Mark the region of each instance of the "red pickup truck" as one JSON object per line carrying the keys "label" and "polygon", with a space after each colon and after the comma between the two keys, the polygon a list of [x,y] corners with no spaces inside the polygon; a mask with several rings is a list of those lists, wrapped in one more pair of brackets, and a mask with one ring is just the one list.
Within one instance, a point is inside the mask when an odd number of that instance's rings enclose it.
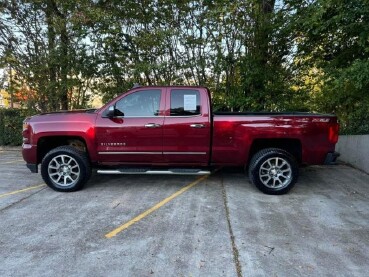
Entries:
{"label": "red pickup truck", "polygon": [[294,186],[298,177],[298,166],[302,164],[333,164],[339,154],[335,152],[339,125],[335,116],[305,113],[220,113],[212,112],[209,89],[202,87],[166,86],[164,87],[137,87],[119,96],[99,109],[91,110],[48,113],[35,116],[25,119],[23,129],[23,156],[28,168],[34,173],[38,173],[38,165],[41,164],[41,174],[47,185],[57,191],[75,191],[82,188],[90,177],[92,168],[96,168],[99,174],[209,174],[212,168],[227,166],[239,166],[246,170],[252,183],[263,192],[269,194],[284,194]]}

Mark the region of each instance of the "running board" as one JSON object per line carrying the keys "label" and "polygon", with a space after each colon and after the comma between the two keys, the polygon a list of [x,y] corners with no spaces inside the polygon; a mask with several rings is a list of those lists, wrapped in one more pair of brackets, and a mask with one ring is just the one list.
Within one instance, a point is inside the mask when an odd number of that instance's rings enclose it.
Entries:
{"label": "running board", "polygon": [[101,169],[97,170],[98,175],[99,174],[126,174],[131,175],[136,174],[157,175],[207,175],[211,174],[211,171],[209,171],[198,169],[193,169],[179,168],[162,170],[158,169],[140,168],[125,168],[123,169]]}

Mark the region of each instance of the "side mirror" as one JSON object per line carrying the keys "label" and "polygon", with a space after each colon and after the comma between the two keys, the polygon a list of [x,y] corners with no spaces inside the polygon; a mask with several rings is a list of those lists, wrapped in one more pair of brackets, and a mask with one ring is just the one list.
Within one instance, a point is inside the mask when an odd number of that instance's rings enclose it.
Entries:
{"label": "side mirror", "polygon": [[125,116],[124,115],[124,113],[117,109],[116,109],[114,105],[110,106],[109,107],[106,111],[105,110],[104,117],[110,118],[119,117]]}
{"label": "side mirror", "polygon": [[115,106],[109,106],[109,107],[106,111],[105,116],[109,118],[113,118],[115,115]]}

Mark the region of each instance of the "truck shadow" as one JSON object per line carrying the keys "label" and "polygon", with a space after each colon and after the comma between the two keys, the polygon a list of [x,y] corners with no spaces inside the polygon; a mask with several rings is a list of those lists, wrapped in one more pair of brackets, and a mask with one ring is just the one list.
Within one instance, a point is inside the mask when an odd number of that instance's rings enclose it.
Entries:
{"label": "truck shadow", "polygon": [[85,189],[89,189],[103,187],[141,187],[150,185],[151,186],[165,186],[172,185],[180,187],[192,182],[198,178],[197,176],[193,176],[187,175],[186,176],[180,175],[138,175],[131,175],[127,174],[121,175],[112,175],[98,174],[95,172],[93,172],[91,178],[87,184],[86,183]]}
{"label": "truck shadow", "polygon": [[[98,189],[123,187],[127,188],[153,186],[159,188],[167,189],[170,187],[180,188],[191,183],[196,180],[200,176],[188,175],[102,175],[94,172],[84,189]],[[342,178],[342,171],[347,166],[339,165],[337,166],[312,166],[300,168],[300,175],[298,181],[295,186],[288,194],[301,195],[313,195],[320,194],[329,195],[332,190],[342,189],[349,180]],[[237,189],[242,193],[261,193],[250,181],[243,168],[235,167],[226,167],[210,175],[209,181],[230,186]]]}

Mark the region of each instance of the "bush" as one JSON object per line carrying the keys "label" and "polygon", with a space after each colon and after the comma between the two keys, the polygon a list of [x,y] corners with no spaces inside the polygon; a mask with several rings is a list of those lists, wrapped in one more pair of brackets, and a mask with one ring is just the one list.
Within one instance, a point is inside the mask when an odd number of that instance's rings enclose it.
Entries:
{"label": "bush", "polygon": [[365,135],[369,134],[369,107],[364,106],[351,113],[346,117],[340,119],[340,134],[345,135]]}
{"label": "bush", "polygon": [[20,109],[0,109],[0,145],[7,145],[16,146],[22,144],[22,129],[23,121],[27,115],[27,111]]}

